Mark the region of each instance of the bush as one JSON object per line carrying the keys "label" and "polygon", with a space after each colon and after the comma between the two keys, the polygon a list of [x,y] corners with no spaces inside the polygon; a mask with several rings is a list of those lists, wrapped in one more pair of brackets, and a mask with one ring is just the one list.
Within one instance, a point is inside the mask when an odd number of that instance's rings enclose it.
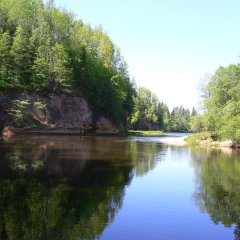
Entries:
{"label": "bush", "polygon": [[186,138],[185,139],[186,142],[194,145],[198,145],[202,143],[203,142],[212,142],[216,140],[217,140],[217,135],[210,132],[199,132],[201,133],[196,133],[192,135],[191,135]]}

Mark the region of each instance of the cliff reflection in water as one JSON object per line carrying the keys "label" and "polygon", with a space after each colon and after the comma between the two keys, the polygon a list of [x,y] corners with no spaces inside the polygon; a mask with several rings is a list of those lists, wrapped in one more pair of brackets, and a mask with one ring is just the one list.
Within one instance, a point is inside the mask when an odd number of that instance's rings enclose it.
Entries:
{"label": "cliff reflection in water", "polygon": [[116,214],[122,206],[125,188],[130,182],[134,174],[139,175],[144,174],[155,166],[159,152],[163,146],[152,144],[145,144],[134,142],[127,142],[112,138],[76,137],[27,137],[0,143],[0,218],[0,239],[94,239],[100,236],[105,227],[114,220]]}
{"label": "cliff reflection in water", "polygon": [[240,153],[229,149],[228,152],[221,152],[221,150],[205,150],[199,151],[199,148],[194,154],[193,150],[193,162],[195,167],[197,179],[197,189],[194,195],[197,204],[202,211],[207,211],[214,223],[223,223],[226,227],[235,226],[234,236],[235,234],[235,240],[240,240],[240,168]]}

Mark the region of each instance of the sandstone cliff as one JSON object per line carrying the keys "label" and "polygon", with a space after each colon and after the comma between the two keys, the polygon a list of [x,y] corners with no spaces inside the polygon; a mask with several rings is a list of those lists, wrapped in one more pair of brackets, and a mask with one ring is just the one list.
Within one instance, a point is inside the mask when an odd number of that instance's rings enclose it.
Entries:
{"label": "sandstone cliff", "polygon": [[[29,118],[25,119],[24,127],[15,126],[14,132],[31,133],[50,133],[55,134],[59,133],[80,134],[117,134],[120,130],[119,126],[102,114],[96,114],[85,99],[81,97],[69,96],[62,94],[60,95],[52,94],[46,97],[35,94],[28,94],[24,93],[17,96],[16,95],[12,96],[1,94],[0,97],[0,122],[3,129],[5,126],[5,132],[7,126],[14,126],[14,117],[9,112],[14,108],[13,103],[14,100],[21,101],[27,101],[27,105],[24,109],[23,115],[28,114]],[[34,119],[33,124],[28,124],[28,119],[30,118]],[[36,103],[40,103],[44,107],[39,108]]]}

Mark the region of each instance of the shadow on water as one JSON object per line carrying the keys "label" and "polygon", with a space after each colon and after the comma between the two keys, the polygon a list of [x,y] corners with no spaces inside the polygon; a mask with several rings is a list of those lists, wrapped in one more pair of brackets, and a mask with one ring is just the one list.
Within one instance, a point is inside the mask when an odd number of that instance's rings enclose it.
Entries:
{"label": "shadow on water", "polygon": [[129,185],[134,175],[142,175],[153,169],[160,157],[160,153],[166,148],[162,145],[120,141],[116,138],[92,137],[27,137],[25,138],[18,138],[5,142],[1,140],[0,145],[0,239],[94,239],[99,237],[106,226],[113,221],[123,202],[125,187]]}
{"label": "shadow on water", "polygon": [[236,240],[240,240],[240,168],[240,156],[238,151],[227,149],[224,152],[221,150],[202,149],[202,150],[197,149],[192,151],[192,158],[195,171],[197,187],[194,196],[195,201],[200,210],[208,213],[215,224],[221,223],[228,227],[235,226],[234,235]]}

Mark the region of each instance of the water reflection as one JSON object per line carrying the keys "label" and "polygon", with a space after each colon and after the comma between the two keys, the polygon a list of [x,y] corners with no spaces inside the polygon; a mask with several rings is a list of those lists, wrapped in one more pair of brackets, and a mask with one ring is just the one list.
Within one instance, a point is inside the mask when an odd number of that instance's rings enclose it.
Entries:
{"label": "water reflection", "polygon": [[214,223],[223,223],[226,227],[230,227],[231,225],[235,225],[235,240],[240,239],[240,157],[239,152],[231,150],[224,152],[220,150],[201,150],[197,149],[196,151],[192,150],[192,157],[195,168],[197,179],[197,187],[194,195],[197,206],[203,211],[208,212],[211,218]]}
{"label": "water reflection", "polygon": [[127,145],[127,149],[126,149],[131,155],[131,162],[135,169],[136,176],[141,176],[147,173],[152,170],[153,170],[157,163],[158,162],[162,160],[162,155],[164,155],[167,150],[167,145],[165,145],[153,143],[140,142],[132,141]]}
{"label": "water reflection", "polygon": [[0,217],[0,239],[94,239],[100,236],[105,227],[112,222],[116,214],[122,206],[125,188],[131,181],[134,174],[141,175],[154,168],[164,147],[159,145],[124,141],[120,139],[107,138],[75,137],[28,137],[11,140],[7,142],[0,142]]}

